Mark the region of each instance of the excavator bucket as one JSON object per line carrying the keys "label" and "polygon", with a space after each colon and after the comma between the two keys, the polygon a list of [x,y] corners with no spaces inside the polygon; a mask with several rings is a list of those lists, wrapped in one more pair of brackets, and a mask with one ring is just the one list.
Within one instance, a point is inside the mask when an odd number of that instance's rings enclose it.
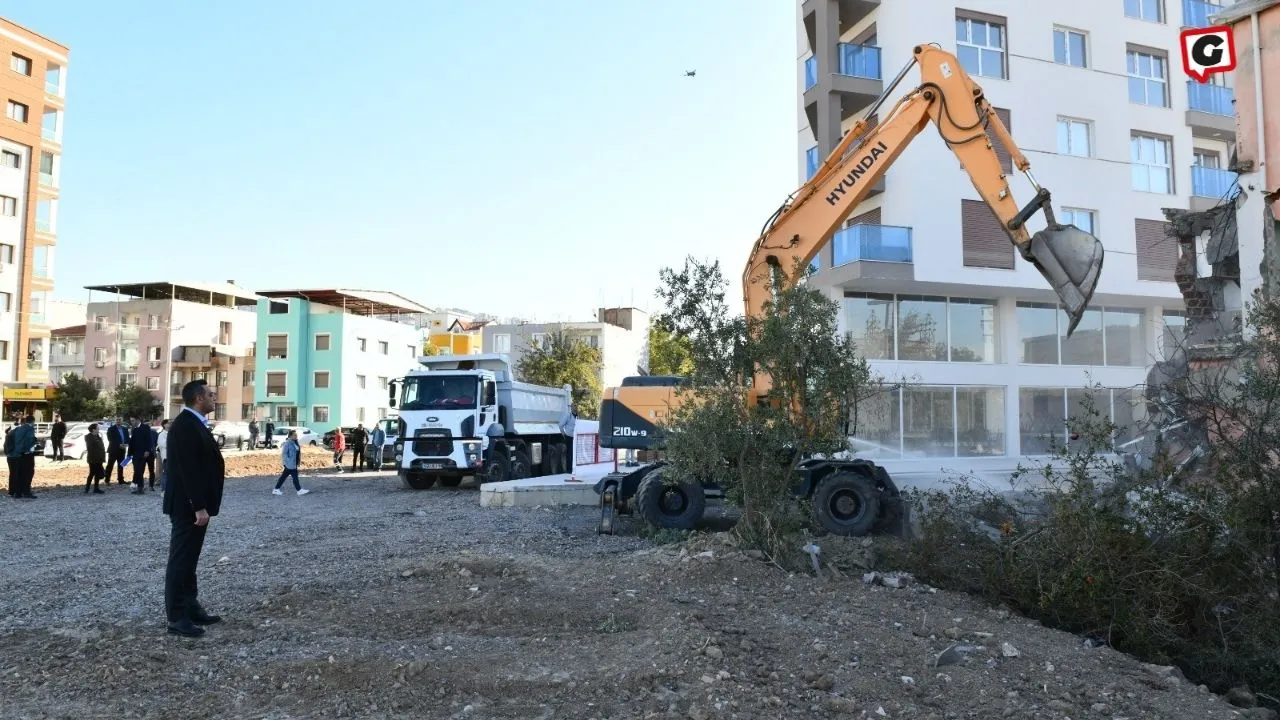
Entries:
{"label": "excavator bucket", "polygon": [[1097,238],[1073,225],[1064,225],[1051,221],[1047,227],[1032,236],[1027,258],[1037,267],[1059,296],[1070,319],[1068,336],[1074,331],[1092,297],[1102,269],[1104,254],[1103,245]]}

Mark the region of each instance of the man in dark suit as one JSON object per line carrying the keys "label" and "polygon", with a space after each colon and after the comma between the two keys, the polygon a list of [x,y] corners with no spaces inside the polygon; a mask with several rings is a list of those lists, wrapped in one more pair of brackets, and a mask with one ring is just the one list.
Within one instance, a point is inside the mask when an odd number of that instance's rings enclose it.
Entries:
{"label": "man in dark suit", "polygon": [[210,518],[218,515],[223,491],[225,467],[219,444],[208,430],[206,416],[215,409],[216,395],[203,378],[186,383],[182,389],[184,408],[168,426],[166,455],[168,466],[167,490],[164,495],[163,511],[171,520],[171,539],[165,579],[165,600],[169,633],[196,638],[205,633],[204,626],[221,622],[221,617],[207,613],[198,601],[196,569]]}
{"label": "man in dark suit", "polygon": [[113,465],[116,470],[118,484],[124,484],[124,469],[122,463],[126,455],[125,451],[129,437],[122,418],[119,418],[107,430],[107,450],[108,462],[105,472],[105,481],[109,486]]}
{"label": "man in dark suit", "polygon": [[[132,457],[133,469],[133,479],[134,489],[130,492],[134,494],[144,494],[144,474],[150,461],[154,454],[154,439],[149,427],[143,426],[140,419],[135,416],[130,418],[132,427],[127,444],[128,448],[128,454]],[[152,481],[152,489],[154,489],[154,475]]]}

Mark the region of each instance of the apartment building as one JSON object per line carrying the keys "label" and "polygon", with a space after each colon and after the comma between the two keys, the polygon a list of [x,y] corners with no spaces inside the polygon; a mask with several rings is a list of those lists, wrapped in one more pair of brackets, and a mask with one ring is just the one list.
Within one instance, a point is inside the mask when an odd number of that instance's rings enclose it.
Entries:
{"label": "apartment building", "polygon": [[605,387],[618,386],[624,377],[648,373],[649,337],[649,318],[647,313],[636,308],[622,307],[618,308],[599,308],[596,322],[526,323],[488,324],[481,329],[483,353],[506,353],[515,367],[529,349],[547,341],[552,334],[558,331],[577,338],[601,351],[602,360],[601,379]]}
{"label": "apartment building", "polygon": [[324,289],[318,290],[269,290],[258,293],[264,298],[258,302],[257,377],[253,397],[261,419],[271,418],[280,424],[305,426],[322,433],[337,427],[372,423],[389,415],[388,382],[416,368],[423,352],[425,331],[415,322],[397,322],[386,317],[410,317],[428,310],[395,293],[363,290]]}
{"label": "apartment building", "polygon": [[48,363],[49,380],[51,384],[60,385],[67,374],[83,376],[85,369],[85,349],[86,325],[80,324],[51,330],[51,350]]}
{"label": "apartment building", "polygon": [[[935,129],[927,127],[872,190],[817,259],[810,282],[843,304],[842,323],[880,376],[910,383],[860,411],[857,434],[865,453],[900,471],[936,472],[940,467],[1010,468],[1019,456],[1044,454],[1051,439],[1066,441],[1065,419],[1081,412],[1085,386],[1099,383],[1109,389],[1096,399],[1103,413],[1126,425],[1142,414],[1139,399],[1147,368],[1168,343],[1165,328],[1182,324],[1182,297],[1172,278],[1178,249],[1165,235],[1163,208],[1204,208],[1225,200],[1236,190],[1235,174],[1227,170],[1234,140],[1233,89],[1220,74],[1207,86],[1188,80],[1181,71],[1178,34],[1184,26],[1203,26],[1217,7],[1198,0],[1087,0],[1059,5],[1008,0],[893,0],[803,0],[798,12],[799,174],[805,181],[911,58],[914,45],[935,42],[954,54],[984,92],[1030,161],[1037,180],[1052,191],[1057,217],[1094,233],[1106,247],[1105,267],[1090,308],[1071,338],[1065,338],[1066,318],[1040,274],[1020,257]],[[1017,201],[1024,204],[1035,192],[1002,148],[997,148]],[[883,122],[894,102],[919,81],[913,70],[871,121]]]}
{"label": "apartment building", "polygon": [[0,381],[22,385],[42,385],[48,381],[48,347],[53,326],[45,314],[53,286],[53,259],[56,242],[68,54],[68,47],[0,17],[0,55],[7,67],[0,71],[0,98],[5,104],[5,116],[0,122]]}
{"label": "apartment building", "polygon": [[[84,376],[101,389],[108,390],[122,383],[142,386],[166,405],[170,416],[181,410],[180,386],[193,379],[203,378],[216,385],[218,368],[231,373],[229,359],[225,368],[215,363],[214,359],[251,357],[256,334],[258,296],[230,281],[222,284],[161,282],[89,286],[85,336]],[[228,405],[216,414],[217,419],[239,420],[242,402],[228,401],[224,389],[218,402]],[[110,299],[95,300],[95,293],[108,295]]]}

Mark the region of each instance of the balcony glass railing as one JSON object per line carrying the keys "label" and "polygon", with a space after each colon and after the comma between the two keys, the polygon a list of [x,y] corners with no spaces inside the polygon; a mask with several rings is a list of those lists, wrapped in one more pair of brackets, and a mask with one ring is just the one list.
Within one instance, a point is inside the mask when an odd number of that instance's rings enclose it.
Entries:
{"label": "balcony glass railing", "polygon": [[818,152],[818,148],[816,145],[806,150],[806,181],[812,178],[816,173],[820,165],[820,161]]}
{"label": "balcony glass railing", "polygon": [[815,57],[810,57],[804,62],[805,84],[804,89],[807,90],[813,87],[817,84],[817,63]]}
{"label": "balcony glass railing", "polygon": [[872,225],[854,225],[843,229],[836,233],[832,241],[834,248],[834,266],[860,261],[871,261],[908,263],[912,262],[912,251],[911,228],[894,226]]}
{"label": "balcony glass railing", "polygon": [[1233,187],[1238,183],[1237,173],[1222,169],[1200,166],[1192,166],[1192,194],[1195,196],[1211,198],[1228,198],[1233,192]]}
{"label": "balcony glass railing", "polygon": [[34,277],[43,278],[47,278],[51,277],[47,263],[37,263],[32,265],[32,272]]}
{"label": "balcony glass railing", "polygon": [[41,220],[37,219],[35,224],[38,232],[52,233],[51,224],[48,220]]}
{"label": "balcony glass railing", "polygon": [[56,128],[42,127],[42,137],[47,140],[58,142],[59,140]]}
{"label": "balcony glass railing", "polygon": [[839,55],[839,61],[838,72],[843,75],[877,80],[882,79],[881,72],[881,49],[874,46],[843,43],[838,45]]}
{"label": "balcony glass railing", "polygon": [[44,173],[39,173],[39,184],[43,186],[52,187],[57,187],[53,175]]}
{"label": "balcony glass railing", "polygon": [[1209,17],[1223,10],[1222,6],[1202,0],[1183,0],[1182,4],[1183,10],[1183,27],[1206,27],[1210,25]]}
{"label": "balcony glass railing", "polygon": [[45,92],[50,95],[61,97],[61,88],[59,83],[55,80],[47,80],[45,86]]}
{"label": "balcony glass railing", "polygon": [[1234,88],[1209,84],[1202,84],[1191,79],[1187,83],[1188,93],[1188,105],[1191,110],[1230,117],[1234,116]]}

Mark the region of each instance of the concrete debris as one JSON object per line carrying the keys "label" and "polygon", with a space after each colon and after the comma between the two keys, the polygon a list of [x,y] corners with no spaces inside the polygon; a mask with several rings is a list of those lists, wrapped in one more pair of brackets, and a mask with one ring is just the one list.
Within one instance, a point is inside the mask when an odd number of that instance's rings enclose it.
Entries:
{"label": "concrete debris", "polygon": [[901,589],[906,587],[912,581],[912,576],[908,573],[902,572],[882,573],[875,571],[863,574],[862,578],[862,582],[867,585],[880,585],[895,589]]}

